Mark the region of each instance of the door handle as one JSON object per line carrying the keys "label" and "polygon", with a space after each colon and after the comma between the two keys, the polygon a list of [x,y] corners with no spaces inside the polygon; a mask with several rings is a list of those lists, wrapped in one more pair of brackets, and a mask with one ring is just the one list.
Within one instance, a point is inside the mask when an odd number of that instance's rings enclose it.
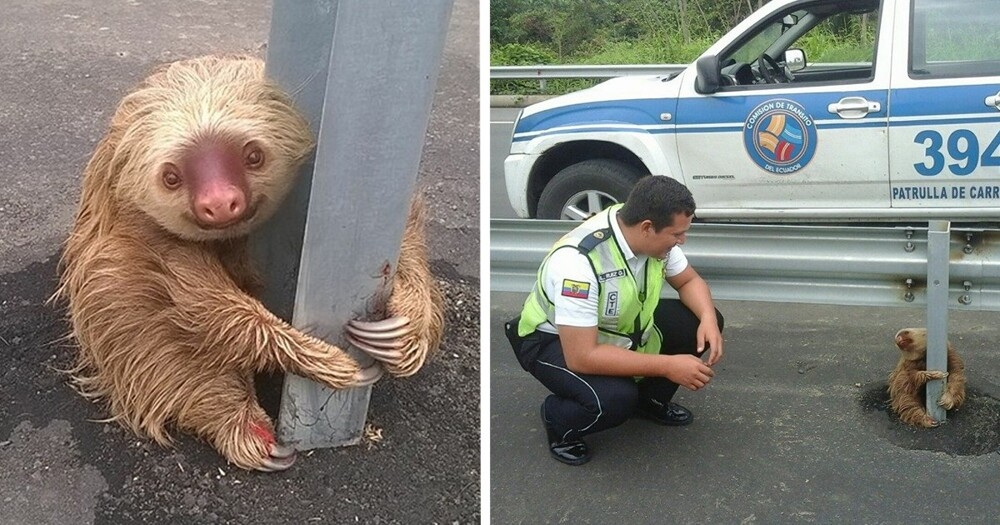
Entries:
{"label": "door handle", "polygon": [[985,105],[1000,109],[1000,92],[997,93],[999,94],[986,97],[985,101]]}
{"label": "door handle", "polygon": [[838,114],[841,118],[848,119],[859,119],[865,117],[867,114],[880,111],[881,107],[880,103],[867,100],[863,97],[844,97],[840,101],[828,105],[828,112]]}

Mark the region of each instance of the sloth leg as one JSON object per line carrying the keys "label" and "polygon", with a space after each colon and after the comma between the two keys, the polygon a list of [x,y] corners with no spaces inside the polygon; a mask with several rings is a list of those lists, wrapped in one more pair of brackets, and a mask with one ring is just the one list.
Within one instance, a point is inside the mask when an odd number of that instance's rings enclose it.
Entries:
{"label": "sloth leg", "polygon": [[[929,373],[925,371],[895,371],[889,376],[890,385],[889,389],[892,408],[902,422],[914,426],[929,428],[936,427],[939,423],[926,413],[923,397],[920,395],[921,387],[927,382]],[[938,372],[931,372],[930,375],[936,375]]]}
{"label": "sloth leg", "polygon": [[927,428],[935,427],[939,424],[926,413],[923,402],[919,398],[919,396],[902,396],[898,399],[894,399],[892,404],[894,409],[900,420],[907,424],[915,426],[919,426]]}
{"label": "sloth leg", "polygon": [[966,394],[966,379],[964,371],[964,365],[961,358],[949,344],[948,351],[948,365],[949,375],[946,387],[938,404],[947,410],[957,409],[961,407],[965,400]]}
{"label": "sloth leg", "polygon": [[961,407],[965,399],[965,376],[963,370],[958,372],[950,372],[946,387],[940,399],[938,404],[947,410],[957,409]]}
{"label": "sloth leg", "polygon": [[425,241],[425,211],[422,199],[418,193],[411,203],[410,213],[404,234],[398,263],[387,308],[390,318],[379,322],[350,321],[347,326],[347,336],[351,343],[377,360],[394,376],[401,377],[413,375],[421,368],[429,354],[438,348],[443,334],[443,297],[430,270]]}
{"label": "sloth leg", "polygon": [[271,472],[288,469],[295,461],[295,449],[277,444],[271,420],[257,402],[251,375],[233,372],[198,378],[188,401],[178,414],[177,423],[179,428],[193,433],[209,442],[231,463],[243,469]]}

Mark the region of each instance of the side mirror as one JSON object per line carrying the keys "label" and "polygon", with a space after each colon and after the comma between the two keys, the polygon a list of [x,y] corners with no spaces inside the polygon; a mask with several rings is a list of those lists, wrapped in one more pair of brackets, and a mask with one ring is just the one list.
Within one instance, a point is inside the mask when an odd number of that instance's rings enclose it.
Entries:
{"label": "side mirror", "polygon": [[785,51],[784,56],[784,63],[789,70],[793,72],[803,70],[806,66],[806,61],[805,52],[801,49],[793,48]]}
{"label": "side mirror", "polygon": [[789,29],[797,24],[799,20],[798,16],[793,14],[789,14],[782,18],[782,33]]}
{"label": "side mirror", "polygon": [[700,94],[711,94],[717,92],[721,83],[721,71],[718,57],[714,55],[708,55],[697,59],[696,66],[697,77],[695,81],[695,91]]}

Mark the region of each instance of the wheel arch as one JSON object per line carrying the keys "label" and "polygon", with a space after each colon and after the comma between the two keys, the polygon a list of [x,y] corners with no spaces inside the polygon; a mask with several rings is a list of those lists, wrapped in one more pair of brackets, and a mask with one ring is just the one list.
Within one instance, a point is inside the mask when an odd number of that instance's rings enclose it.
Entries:
{"label": "wheel arch", "polygon": [[638,154],[623,145],[614,142],[598,140],[580,140],[561,143],[549,149],[539,157],[532,168],[529,178],[527,193],[529,217],[537,217],[539,199],[545,187],[553,177],[563,169],[571,165],[584,161],[594,159],[609,159],[618,161],[633,167],[645,174],[650,174],[651,170]]}

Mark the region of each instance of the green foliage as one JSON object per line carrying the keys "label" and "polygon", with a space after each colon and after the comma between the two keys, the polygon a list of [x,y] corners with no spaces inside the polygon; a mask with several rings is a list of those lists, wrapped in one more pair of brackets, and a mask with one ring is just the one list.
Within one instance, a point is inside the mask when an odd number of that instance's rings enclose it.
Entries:
{"label": "green foliage", "polygon": [[[765,0],[490,0],[491,65],[594,64],[686,64],[691,62],[728,30],[764,4]],[[871,62],[877,17],[843,15],[832,16],[794,46],[805,49],[809,62]],[[549,80],[543,90],[538,81],[491,81],[491,93],[510,94],[560,93],[583,88],[595,83],[581,80]],[[942,54],[951,54],[950,46],[943,46]],[[955,46],[967,47],[966,41]]]}
{"label": "green foliage", "polygon": [[[678,64],[692,61],[732,25],[752,10],[751,4],[745,0],[735,3],[731,0],[490,0],[491,65],[596,64]],[[543,90],[538,81],[491,81],[491,94],[510,94],[560,93],[593,85],[591,80],[548,80]],[[759,6],[766,0],[750,0]]]}
{"label": "green foliage", "polygon": [[496,65],[533,65],[550,64],[555,62],[556,58],[554,54],[543,46],[538,44],[507,43],[498,45],[491,46],[490,53],[490,63]]}
{"label": "green foliage", "polygon": [[862,43],[853,39],[842,38],[826,31],[813,31],[795,44],[805,51],[807,59],[810,63],[871,62],[873,49],[872,45]]}
{"label": "green foliage", "polygon": [[872,62],[875,36],[875,26],[876,20],[870,20],[866,17],[842,17],[838,15],[824,21],[795,44],[806,52],[807,59],[811,63],[862,62]]}
{"label": "green foliage", "polygon": [[581,57],[579,64],[684,64],[692,62],[699,56],[717,39],[718,35],[708,35],[686,43],[675,35],[663,39],[643,38],[636,41],[626,41],[610,42],[594,53],[585,57]]}
{"label": "green foliage", "polygon": [[[542,65],[556,63],[556,57],[551,51],[538,44],[509,43],[490,47],[490,61],[492,65]],[[540,92],[539,82],[530,80],[491,80],[491,94],[535,94]]]}

